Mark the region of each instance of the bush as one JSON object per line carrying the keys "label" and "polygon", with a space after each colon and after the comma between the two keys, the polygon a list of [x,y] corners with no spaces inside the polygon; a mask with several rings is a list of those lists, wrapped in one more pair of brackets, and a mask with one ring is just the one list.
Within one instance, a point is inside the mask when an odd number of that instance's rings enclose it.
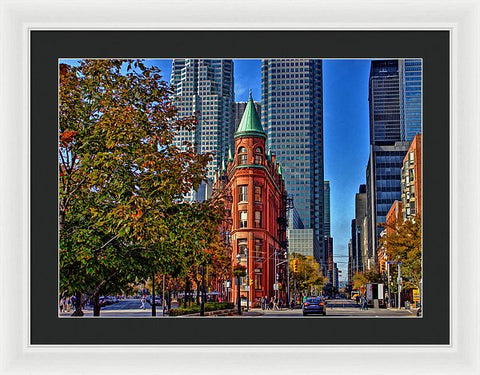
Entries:
{"label": "bush", "polygon": [[[201,308],[197,305],[193,305],[192,307],[186,308],[170,309],[168,314],[171,316],[177,316],[190,314],[199,313]],[[205,311],[212,311],[230,309],[234,308],[234,304],[229,302],[221,302],[223,303],[215,302],[210,302],[205,304]]]}

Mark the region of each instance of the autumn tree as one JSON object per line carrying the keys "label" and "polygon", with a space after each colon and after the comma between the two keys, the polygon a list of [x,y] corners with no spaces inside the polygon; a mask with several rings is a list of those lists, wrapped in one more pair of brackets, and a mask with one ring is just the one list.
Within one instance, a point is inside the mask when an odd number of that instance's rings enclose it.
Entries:
{"label": "autumn tree", "polygon": [[[312,292],[314,290],[321,291],[323,288],[325,283],[325,279],[323,275],[319,264],[313,256],[306,256],[297,253],[293,253],[289,262],[290,282],[290,287],[294,289],[295,285],[298,290],[302,290],[308,293]],[[293,261],[298,260],[297,272],[294,272]]]}
{"label": "autumn tree", "polygon": [[91,293],[96,301],[99,295],[113,289],[121,289],[139,275],[154,274],[158,267],[165,269],[179,257],[175,250],[168,246],[172,242],[169,238],[170,217],[179,213],[173,209],[186,193],[197,187],[205,176],[209,154],[202,155],[195,152],[195,146],[186,141],[181,149],[172,143],[177,130],[193,130],[196,125],[196,118],[179,118],[173,99],[173,90],[162,79],[158,68],[145,66],[141,60],[82,60],[78,66],[60,65],[59,120],[59,171],[60,291],[70,293]]}
{"label": "autumn tree", "polygon": [[[401,262],[401,276],[405,282],[403,288],[407,290],[409,289],[418,288],[422,273],[422,233],[421,218],[418,214],[415,218],[404,220],[399,220],[392,224],[383,224],[387,229],[385,235],[380,238],[380,246],[383,246],[386,250],[387,257],[389,261],[397,262]],[[390,267],[390,275],[396,275],[397,267]]]}

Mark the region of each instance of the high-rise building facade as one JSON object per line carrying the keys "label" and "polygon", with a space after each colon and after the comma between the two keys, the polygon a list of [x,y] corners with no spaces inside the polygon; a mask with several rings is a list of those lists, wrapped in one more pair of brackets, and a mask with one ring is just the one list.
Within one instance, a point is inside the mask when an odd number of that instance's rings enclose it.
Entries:
{"label": "high-rise building facade", "polygon": [[322,61],[317,59],[264,59],[262,63],[262,122],[267,131],[269,148],[281,163],[288,193],[293,196],[294,205],[307,229],[312,229],[320,248],[320,255],[317,260],[325,267],[326,261],[326,255],[324,249],[324,208],[323,179],[324,175],[323,152],[323,130]]}
{"label": "high-rise building facade", "polygon": [[330,182],[328,181],[324,181],[324,236],[326,237],[330,237],[331,226],[330,215]]}
{"label": "high-rise building facade", "polygon": [[[197,144],[197,151],[202,153],[213,152],[213,160],[208,163],[207,179],[212,180],[216,170],[220,169],[222,161],[227,157],[228,151],[233,145],[234,119],[234,91],[233,60],[223,59],[214,60],[208,59],[174,59],[172,63],[171,82],[175,89],[176,104],[179,109],[179,116],[197,116],[198,126],[194,131],[180,130],[173,141],[181,148],[184,141]],[[207,183],[201,186],[196,193],[192,192],[189,198],[199,200],[206,199],[210,193],[211,184]]]}
{"label": "high-rise building facade", "polygon": [[390,209],[393,202],[401,199],[401,169],[403,164],[403,160],[409,147],[409,142],[396,142],[392,145],[384,145],[380,146],[372,145],[366,173],[367,179],[367,202],[368,232],[369,241],[368,248],[368,256],[370,259],[370,266],[376,265],[376,252],[378,245],[378,239],[383,229],[379,224],[385,223],[387,214]]}
{"label": "high-rise building facade", "polygon": [[422,63],[422,59],[401,59],[399,63],[400,89],[401,95],[401,112],[402,134],[402,140],[407,141],[412,141],[415,135],[422,132],[422,114],[423,110],[422,101],[422,76],[423,70]]}
{"label": "high-rise building facade", "polygon": [[422,123],[422,59],[401,59],[399,60],[375,60],[371,62],[369,85],[370,133],[370,155],[366,173],[367,183],[368,259],[366,263],[372,266],[376,265],[378,239],[383,229],[379,224],[385,222],[387,214],[394,200],[401,200],[401,184],[403,160],[407,152],[410,142],[416,134],[421,133]]}
{"label": "high-rise building facade", "polygon": [[402,139],[401,133],[400,86],[398,64],[398,60],[372,60],[371,65],[369,84],[369,98],[370,120],[370,145],[376,145],[391,144]]}
{"label": "high-rise building facade", "polygon": [[366,200],[366,184],[359,185],[359,190],[355,197],[355,217],[352,221],[351,226],[351,257],[350,261],[352,265],[352,270],[353,274],[363,271],[363,243],[362,238],[363,222],[366,215],[367,204]]}

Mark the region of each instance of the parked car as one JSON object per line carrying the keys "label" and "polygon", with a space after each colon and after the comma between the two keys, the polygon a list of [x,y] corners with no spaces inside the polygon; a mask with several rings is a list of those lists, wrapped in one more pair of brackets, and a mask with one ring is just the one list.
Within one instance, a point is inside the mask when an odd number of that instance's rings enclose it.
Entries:
{"label": "parked car", "polygon": [[303,316],[306,316],[308,314],[321,314],[325,316],[326,314],[326,308],[324,299],[321,297],[307,297],[306,301],[303,303],[302,308]]}

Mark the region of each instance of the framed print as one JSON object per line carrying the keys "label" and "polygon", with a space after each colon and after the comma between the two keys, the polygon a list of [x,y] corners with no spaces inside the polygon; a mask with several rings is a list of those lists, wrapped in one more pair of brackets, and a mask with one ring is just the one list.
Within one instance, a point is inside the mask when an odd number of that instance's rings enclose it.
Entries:
{"label": "framed print", "polygon": [[[68,368],[95,372],[147,370],[161,363],[163,370],[175,372],[239,372],[260,370],[266,372],[307,370],[313,358],[327,371],[348,357],[350,365],[338,371],[347,372],[363,367],[371,352],[379,353],[370,363],[371,371],[382,372],[401,355],[420,373],[458,371],[470,374],[478,372],[478,304],[464,285],[475,285],[472,266],[478,265],[473,224],[479,213],[466,208],[475,206],[478,181],[470,166],[478,161],[478,108],[478,76],[467,73],[476,71],[479,47],[473,43],[478,34],[478,5],[467,1],[456,7],[441,3],[417,2],[414,8],[394,4],[382,5],[367,11],[366,5],[303,2],[296,10],[282,3],[263,2],[251,8],[235,1],[230,9],[220,9],[212,2],[193,5],[167,3],[133,7],[126,1],[118,8],[88,2],[81,8],[66,4],[59,8],[46,1],[43,5],[3,3],[5,58],[2,63],[3,95],[4,134],[3,161],[7,176],[3,185],[5,204],[2,256],[4,266],[2,313],[2,366],[6,373],[50,371],[52,361],[55,365],[53,372]],[[343,316],[310,317],[301,317],[310,301],[299,299],[298,315],[289,319],[253,317],[169,317],[144,318],[106,313],[99,318],[71,317],[59,312],[59,289],[63,275],[59,266],[58,197],[59,182],[58,125],[62,120],[58,105],[62,92],[61,69],[75,68],[80,60],[108,61],[120,58],[157,59],[215,59],[225,66],[225,59],[259,60],[301,63],[300,58],[312,61],[313,72],[318,61],[350,60],[395,61],[422,60],[422,151],[423,207],[421,287],[410,298],[422,298],[421,316],[383,318],[375,315]],[[281,281],[281,252],[273,245],[271,253],[259,233],[242,237],[242,225],[262,228],[270,217],[264,208],[251,212],[242,205],[251,199],[257,208],[263,199],[262,189],[272,189],[290,171],[279,147],[275,156],[285,164],[280,166],[258,139],[267,139],[270,149],[277,133],[270,122],[264,136],[254,120],[241,120],[232,163],[241,163],[243,146],[249,150],[248,135],[256,141],[251,164],[274,168],[263,177],[257,176],[251,193],[241,175],[233,186],[233,219],[234,249],[230,259],[246,266],[246,275],[238,276],[238,294],[234,278],[220,280],[218,289],[207,290],[200,300],[219,304],[224,297],[241,311],[242,297],[248,309],[264,310],[264,293],[275,298],[272,308],[278,307],[279,298],[290,301],[290,280]],[[371,282],[358,291],[371,303],[374,311],[387,298],[392,309],[391,285]],[[387,272],[401,272],[408,283],[407,269],[390,260]],[[399,303],[406,315],[408,298],[400,296],[401,275],[397,275]],[[277,108],[261,109],[257,121],[267,121]],[[141,296],[132,303],[145,305],[138,288],[149,283],[141,278],[133,286]],[[264,263],[248,260],[261,258],[264,244],[270,260]],[[326,295],[311,286],[307,294],[321,299]],[[68,13],[72,17],[65,25],[55,20]],[[179,289],[176,298],[187,298],[188,289]],[[252,98],[244,111],[256,113]],[[266,93],[252,92],[264,101]],[[107,291],[99,295],[107,305]],[[154,307],[156,294],[154,289],[150,294]],[[336,305],[335,292],[328,304]],[[403,372],[405,368],[395,366],[392,371]],[[272,290],[262,289],[264,284],[272,285]],[[88,366],[81,358],[90,358]]]}

